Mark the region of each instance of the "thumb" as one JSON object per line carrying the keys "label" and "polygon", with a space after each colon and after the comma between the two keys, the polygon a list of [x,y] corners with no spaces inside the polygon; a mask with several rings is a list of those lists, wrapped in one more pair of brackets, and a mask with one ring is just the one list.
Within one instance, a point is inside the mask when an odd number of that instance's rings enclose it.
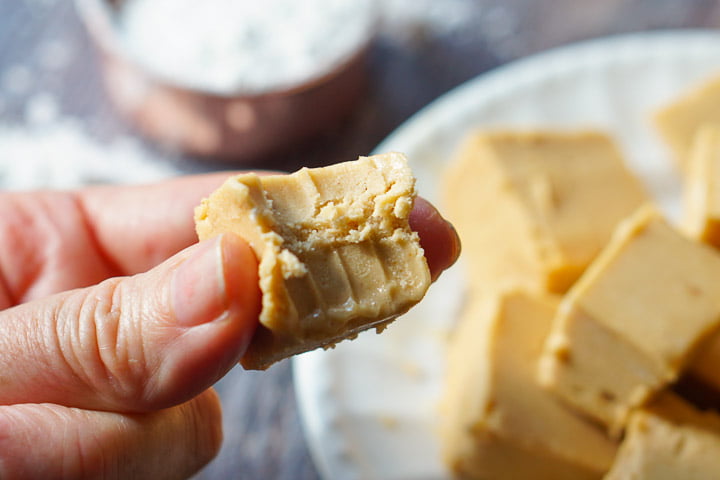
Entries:
{"label": "thumb", "polygon": [[131,277],[110,279],[96,286],[72,291],[28,303],[0,312],[0,404],[29,403],[50,403],[96,410],[131,411],[148,411],[179,404],[197,395],[224,375],[242,356],[254,332],[260,308],[256,258],[248,245],[237,236],[226,234],[190,247],[148,272]]}

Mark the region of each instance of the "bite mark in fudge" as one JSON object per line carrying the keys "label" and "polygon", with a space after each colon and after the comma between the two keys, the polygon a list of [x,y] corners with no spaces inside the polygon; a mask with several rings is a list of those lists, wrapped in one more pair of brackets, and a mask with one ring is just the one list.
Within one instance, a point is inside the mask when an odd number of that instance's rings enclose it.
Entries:
{"label": "bite mark in fudge", "polygon": [[248,241],[258,257],[262,307],[259,327],[241,363],[247,369],[263,369],[283,358],[319,347],[330,347],[342,339],[354,337],[360,331],[373,327],[381,329],[420,300],[430,285],[430,274],[417,234],[410,229],[408,219],[416,195],[415,182],[404,155],[389,153],[316,169],[304,168],[290,175],[259,176],[254,174],[239,175],[229,179],[196,209],[196,229],[201,240],[226,232],[233,232]]}

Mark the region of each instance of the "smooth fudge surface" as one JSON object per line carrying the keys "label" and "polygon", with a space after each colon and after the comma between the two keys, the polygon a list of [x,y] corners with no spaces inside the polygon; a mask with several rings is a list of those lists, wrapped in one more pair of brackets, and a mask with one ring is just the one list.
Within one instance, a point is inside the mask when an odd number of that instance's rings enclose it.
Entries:
{"label": "smooth fudge surface", "polygon": [[557,299],[553,296],[538,296],[517,290],[473,299],[463,314],[450,346],[447,383],[441,408],[443,413],[441,436],[445,460],[453,472],[461,478],[479,479],[550,480],[599,479],[609,468],[614,456],[616,446],[601,428],[570,410],[552,394],[541,387],[536,378],[537,361],[557,307]]}
{"label": "smooth fudge surface", "polygon": [[470,281],[486,289],[520,286],[535,290],[563,293],[575,281],[608,240],[617,223],[649,199],[643,186],[628,170],[616,145],[606,134],[590,131],[573,132],[551,131],[480,131],[469,137],[462,146],[456,159],[448,168],[444,183],[444,206],[448,217],[457,228],[465,246],[464,257],[469,266]]}
{"label": "smooth fudge surface", "polygon": [[684,210],[683,219],[683,224],[689,235],[716,248],[720,248],[720,124],[702,126],[696,134],[690,156],[685,178],[683,201]]}
{"label": "smooth fudge surface", "polygon": [[695,381],[699,381],[702,386],[720,393],[720,331],[716,331],[705,340],[699,348],[691,363],[687,368],[687,372]]}
{"label": "smooth fudge surface", "polygon": [[634,412],[630,417],[624,439],[619,449],[617,457],[610,472],[606,475],[605,480],[709,480],[717,478],[720,473],[720,417],[714,412],[705,412],[698,410],[680,398],[670,394],[664,394],[647,407]]}
{"label": "smooth fudge surface", "polygon": [[695,137],[699,129],[704,125],[720,123],[720,77],[715,77],[686,91],[680,96],[657,111],[654,116],[656,126],[669,147],[680,170],[684,172],[688,167]]}
{"label": "smooth fudge surface", "polygon": [[641,405],[684,372],[700,345],[715,331],[720,323],[720,256],[712,248],[691,240],[669,225],[653,207],[645,207],[621,224],[609,244],[564,298],[547,341],[540,364],[540,377],[543,383],[580,411],[599,420],[615,431],[622,428],[630,409]]}
{"label": "smooth fudge surface", "polygon": [[373,327],[380,329],[419,301],[430,285],[430,274],[417,234],[410,229],[408,219],[416,195],[415,182],[405,157],[398,153],[389,153],[315,169],[304,168],[293,174],[265,176],[245,174],[230,178],[196,209],[196,229],[201,240],[226,232],[236,233],[248,241],[258,257],[262,307],[260,325],[241,363],[247,369],[263,369],[283,358],[319,347],[330,347],[340,340],[353,337],[360,331]]}

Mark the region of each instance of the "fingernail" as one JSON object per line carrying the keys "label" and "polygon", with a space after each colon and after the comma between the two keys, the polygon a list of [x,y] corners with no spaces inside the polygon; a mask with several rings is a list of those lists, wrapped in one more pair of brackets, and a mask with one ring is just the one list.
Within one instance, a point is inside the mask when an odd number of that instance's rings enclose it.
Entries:
{"label": "fingernail", "polygon": [[453,240],[452,251],[452,260],[449,266],[455,263],[455,262],[459,257],[462,251],[462,242],[458,232],[454,225],[450,222],[446,220],[446,223],[449,229],[452,233]]}
{"label": "fingernail", "polygon": [[220,236],[195,246],[196,250],[185,260],[173,274],[171,286],[171,291],[175,320],[178,325],[190,327],[210,322],[220,317],[227,308],[227,299],[222,260],[222,238]]}
{"label": "fingernail", "polygon": [[420,243],[424,250],[433,282],[437,279],[443,271],[453,265],[460,254],[461,248],[461,242],[458,233],[453,225],[442,217],[436,208],[426,200],[421,197],[416,197],[415,207],[410,215],[409,222],[412,229],[417,232],[420,237]]}

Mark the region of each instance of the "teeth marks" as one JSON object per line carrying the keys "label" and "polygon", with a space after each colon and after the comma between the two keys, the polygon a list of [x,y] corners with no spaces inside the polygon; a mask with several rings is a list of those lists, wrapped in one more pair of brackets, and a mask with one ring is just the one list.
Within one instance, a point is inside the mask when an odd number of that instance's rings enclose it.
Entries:
{"label": "teeth marks", "polygon": [[380,315],[382,307],[388,302],[387,285],[388,278],[382,262],[372,242],[366,241],[361,243],[346,246],[341,249],[340,253],[353,289],[356,293],[357,314],[366,317],[374,317]]}
{"label": "teeth marks", "polygon": [[298,172],[298,182],[306,193],[308,199],[313,199],[313,217],[317,215],[322,203],[321,193],[319,188],[309,169],[303,169]]}
{"label": "teeth marks", "polygon": [[343,248],[333,251],[333,259],[331,264],[337,267],[338,275],[338,279],[342,286],[338,285],[335,287],[343,292],[338,297],[334,306],[335,314],[345,321],[358,309],[358,305],[362,302],[362,298],[359,299],[358,292],[354,287],[352,281],[352,274],[349,265],[345,260],[342,254]]}
{"label": "teeth marks", "polygon": [[292,305],[302,323],[302,328],[309,332],[315,330],[322,330],[326,317],[327,306],[326,301],[323,295],[322,289],[311,272],[301,277],[295,277],[285,280],[285,287],[287,291],[289,301]]}
{"label": "teeth marks", "polygon": [[[319,194],[313,183],[309,173],[304,170],[297,172],[297,182],[283,182],[281,178],[267,177],[262,179],[262,187],[268,200],[268,206],[276,220],[276,224],[284,226],[284,231],[291,232],[295,229],[301,229],[305,222],[316,215],[319,203]],[[291,234],[296,235],[298,231]]]}
{"label": "teeth marks", "polygon": [[[431,279],[415,237],[406,222],[414,196],[414,181],[402,155],[392,154],[333,165],[320,169],[303,169],[291,175],[258,176],[253,174],[236,176],[208,198],[207,207],[214,215],[200,212],[196,218],[199,233],[205,238],[224,231],[233,231],[246,237],[261,261],[259,277],[264,303],[259,320],[264,328],[251,344],[242,360],[245,368],[264,368],[285,357],[321,346],[329,347],[341,339],[354,337],[359,331],[390,321],[422,298]],[[386,242],[403,244],[397,248],[376,244]]]}

